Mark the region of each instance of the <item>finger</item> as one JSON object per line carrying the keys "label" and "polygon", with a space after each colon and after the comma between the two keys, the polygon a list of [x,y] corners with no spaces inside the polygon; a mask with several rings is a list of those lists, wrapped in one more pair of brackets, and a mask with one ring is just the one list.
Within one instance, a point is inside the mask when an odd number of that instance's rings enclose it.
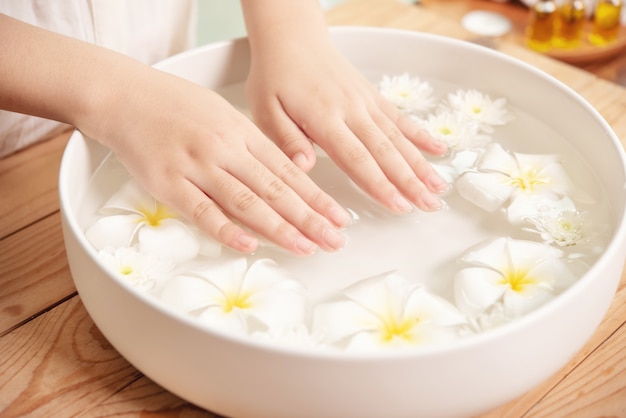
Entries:
{"label": "finger", "polygon": [[[350,220],[349,215],[288,159],[282,154],[276,152],[275,161],[271,161],[271,157],[265,156],[266,162],[250,159],[247,164],[239,164],[233,168],[232,175],[251,192],[244,194],[245,200],[241,199],[249,208],[241,206],[230,209],[241,214],[239,218],[248,222],[251,227],[266,236],[271,237],[282,231],[289,231],[283,223],[291,226],[326,251],[334,251],[345,246],[345,238],[327,218],[336,220],[337,216],[343,217],[339,221],[344,224]],[[288,245],[291,238],[279,238]],[[301,190],[302,196],[295,190]],[[273,168],[275,172],[270,171],[269,167]],[[279,216],[271,216],[273,212]],[[340,210],[339,214],[334,212]]]}
{"label": "finger", "polygon": [[242,253],[250,253],[255,251],[258,246],[258,239],[231,220],[224,214],[218,205],[193,183],[185,179],[178,187],[172,187],[170,195],[167,204],[174,208],[186,218],[197,226],[198,228],[224,245]]}
{"label": "finger", "polygon": [[[375,123],[379,126],[384,135],[394,146],[421,182],[427,187],[429,191],[437,194],[442,193],[447,190],[447,184],[436,172],[432,166],[416,146],[414,142],[407,138],[394,121],[390,120],[385,114],[377,112],[372,112]],[[412,184],[403,182],[401,177],[402,173],[398,171],[397,173],[390,173],[388,175],[394,184],[398,184],[399,189],[412,200],[416,197],[411,194],[418,191]],[[384,139],[379,138],[373,140],[384,141]],[[391,166],[389,169],[394,170],[395,166]]]}
{"label": "finger", "polygon": [[399,110],[391,103],[382,98],[379,102],[379,107],[383,112],[400,130],[405,137],[421,150],[437,156],[444,155],[447,151],[447,146],[440,141],[432,137],[426,130],[421,127],[410,117]]}
{"label": "finger", "polygon": [[278,99],[274,99],[274,103],[268,107],[268,108],[256,122],[266,135],[272,139],[289,159],[304,172],[310,171],[316,163],[316,157],[312,142],[308,137],[300,128],[289,116]]}
{"label": "finger", "polygon": [[[339,119],[339,122],[325,124],[314,132],[314,140],[320,138],[318,142],[324,145],[324,149],[333,160],[364,192],[390,210],[401,213],[413,211],[412,205],[389,180],[368,148],[361,140],[361,136],[370,136],[362,131],[358,138],[348,125]],[[369,129],[379,129],[370,123]],[[373,152],[387,152],[381,149]]]}
{"label": "finger", "polygon": [[400,192],[407,199],[421,209],[428,211],[436,210],[442,208],[442,202],[435,196],[431,192],[422,180],[435,173],[418,150],[407,140],[399,129],[382,113],[376,113],[374,121],[371,117],[365,118],[361,117],[354,122],[348,121],[348,125],[357,137],[362,141],[374,158],[386,177]]}

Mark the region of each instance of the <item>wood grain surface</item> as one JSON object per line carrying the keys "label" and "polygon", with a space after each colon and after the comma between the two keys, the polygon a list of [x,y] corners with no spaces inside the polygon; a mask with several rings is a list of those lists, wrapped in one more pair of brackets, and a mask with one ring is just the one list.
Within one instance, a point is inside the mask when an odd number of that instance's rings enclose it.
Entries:
{"label": "wood grain surface", "polygon": [[[61,156],[70,132],[0,160],[0,417],[218,417],[190,404],[159,387],[132,366],[112,348],[91,320],[74,288],[65,257],[58,209],[57,182]],[[516,43],[506,39],[478,38],[459,26],[458,12],[485,6],[490,2],[478,1],[430,0],[418,6],[394,0],[352,0],[327,12],[328,24],[380,26],[437,33],[484,44],[528,62],[555,76],[579,92],[603,115],[624,143],[626,136],[626,89],[619,86],[626,68],[626,63],[621,58],[578,68],[528,50]],[[487,414],[481,418],[598,417],[626,417],[626,277],[622,276],[622,281],[613,303],[603,322],[585,347],[558,373],[520,398]]]}

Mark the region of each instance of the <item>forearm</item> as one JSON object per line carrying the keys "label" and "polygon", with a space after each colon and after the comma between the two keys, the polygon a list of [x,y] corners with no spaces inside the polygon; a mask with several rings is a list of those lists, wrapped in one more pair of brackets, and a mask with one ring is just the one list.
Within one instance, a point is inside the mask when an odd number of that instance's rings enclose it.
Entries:
{"label": "forearm", "polygon": [[256,54],[261,58],[272,59],[275,54],[287,55],[305,47],[309,48],[319,45],[326,49],[329,38],[324,14],[318,0],[241,0],[243,12],[254,59]]}
{"label": "forearm", "polygon": [[2,109],[61,121],[88,131],[90,135],[98,135],[106,114],[102,109],[112,109],[119,105],[119,91],[129,91],[133,82],[132,72],[142,71],[143,65],[127,57],[109,50],[35,27],[4,15],[0,14],[0,103]]}

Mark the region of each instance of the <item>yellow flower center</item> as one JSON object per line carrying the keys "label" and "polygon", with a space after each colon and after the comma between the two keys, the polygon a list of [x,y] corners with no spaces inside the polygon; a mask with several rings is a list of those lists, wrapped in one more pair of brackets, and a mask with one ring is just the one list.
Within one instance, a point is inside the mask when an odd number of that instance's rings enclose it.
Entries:
{"label": "yellow flower center", "polygon": [[230,294],[226,294],[224,302],[223,309],[225,313],[230,313],[234,308],[243,309],[249,309],[252,305],[249,299],[252,295],[246,292],[244,293]]}
{"label": "yellow flower center", "polygon": [[449,135],[453,132],[452,131],[449,127],[443,127],[439,129],[439,132],[444,135]]}
{"label": "yellow flower center", "polygon": [[521,270],[515,270],[506,273],[500,281],[499,284],[503,285],[507,285],[514,291],[520,293],[524,291],[529,286],[537,284],[539,282],[534,278],[529,276],[527,271]]}
{"label": "yellow flower center", "polygon": [[414,342],[414,336],[412,332],[414,328],[419,322],[419,318],[415,317],[411,318],[405,318],[398,322],[391,314],[386,319],[382,321],[382,325],[380,328],[380,332],[383,342],[389,343],[396,338],[402,339],[408,342]]}
{"label": "yellow flower center", "polygon": [[139,222],[144,222],[149,225],[153,227],[158,227],[163,220],[171,218],[176,218],[176,215],[170,211],[170,209],[163,205],[158,202],[154,209],[148,209],[142,208],[138,211],[144,216]]}
{"label": "yellow flower center", "polygon": [[539,174],[536,169],[530,169],[523,172],[517,177],[513,177],[510,179],[510,183],[518,188],[523,191],[530,192],[534,191],[537,186],[543,184],[549,183],[548,179],[539,177]]}
{"label": "yellow flower center", "polygon": [[484,110],[481,107],[477,106],[476,106],[472,108],[472,112],[475,114],[479,114]]}
{"label": "yellow flower center", "polygon": [[119,269],[119,273],[126,276],[132,274],[133,272],[133,267],[128,265],[124,265],[126,266],[121,266]]}

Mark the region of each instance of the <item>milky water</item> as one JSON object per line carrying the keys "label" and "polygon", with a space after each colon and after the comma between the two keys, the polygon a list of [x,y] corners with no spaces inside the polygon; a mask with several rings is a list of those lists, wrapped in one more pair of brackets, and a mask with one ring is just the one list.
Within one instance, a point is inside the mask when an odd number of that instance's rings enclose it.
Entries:
{"label": "milky water", "polygon": [[[307,288],[309,298],[313,303],[359,280],[394,270],[409,280],[426,284],[430,290],[452,301],[454,275],[460,268],[458,258],[467,249],[487,239],[504,236],[520,239],[537,239],[539,235],[524,231],[518,226],[511,226],[502,212],[486,212],[465,200],[453,189],[443,197],[448,207],[437,212],[427,213],[418,210],[406,215],[393,215],[366,196],[321,152],[317,164],[310,174],[317,184],[353,214],[355,222],[343,231],[349,240],[346,247],[335,253],[320,252],[310,257],[295,257],[274,246],[264,246],[248,258],[252,260],[269,257],[276,261]],[[518,153],[541,154],[557,154],[561,156],[563,166],[576,185],[593,199],[593,203],[575,201],[579,212],[587,212],[587,219],[604,230],[610,230],[613,223],[604,190],[588,164],[566,140],[545,123],[509,103],[508,109],[515,119],[503,127],[497,127],[492,137],[506,149]],[[128,177],[127,171],[113,158],[108,158],[96,173],[84,207],[82,222],[86,229],[97,216],[97,211]],[[243,91],[243,84],[233,84],[218,91],[243,113],[248,113]],[[448,83],[429,80],[439,99],[460,87],[467,88],[472,86],[456,86]],[[597,247],[604,247],[609,237],[605,234],[598,237]],[[234,257],[239,255],[225,248],[223,257]],[[589,253],[584,258],[591,264],[598,255]],[[378,80],[377,75],[370,75],[373,80]]]}

